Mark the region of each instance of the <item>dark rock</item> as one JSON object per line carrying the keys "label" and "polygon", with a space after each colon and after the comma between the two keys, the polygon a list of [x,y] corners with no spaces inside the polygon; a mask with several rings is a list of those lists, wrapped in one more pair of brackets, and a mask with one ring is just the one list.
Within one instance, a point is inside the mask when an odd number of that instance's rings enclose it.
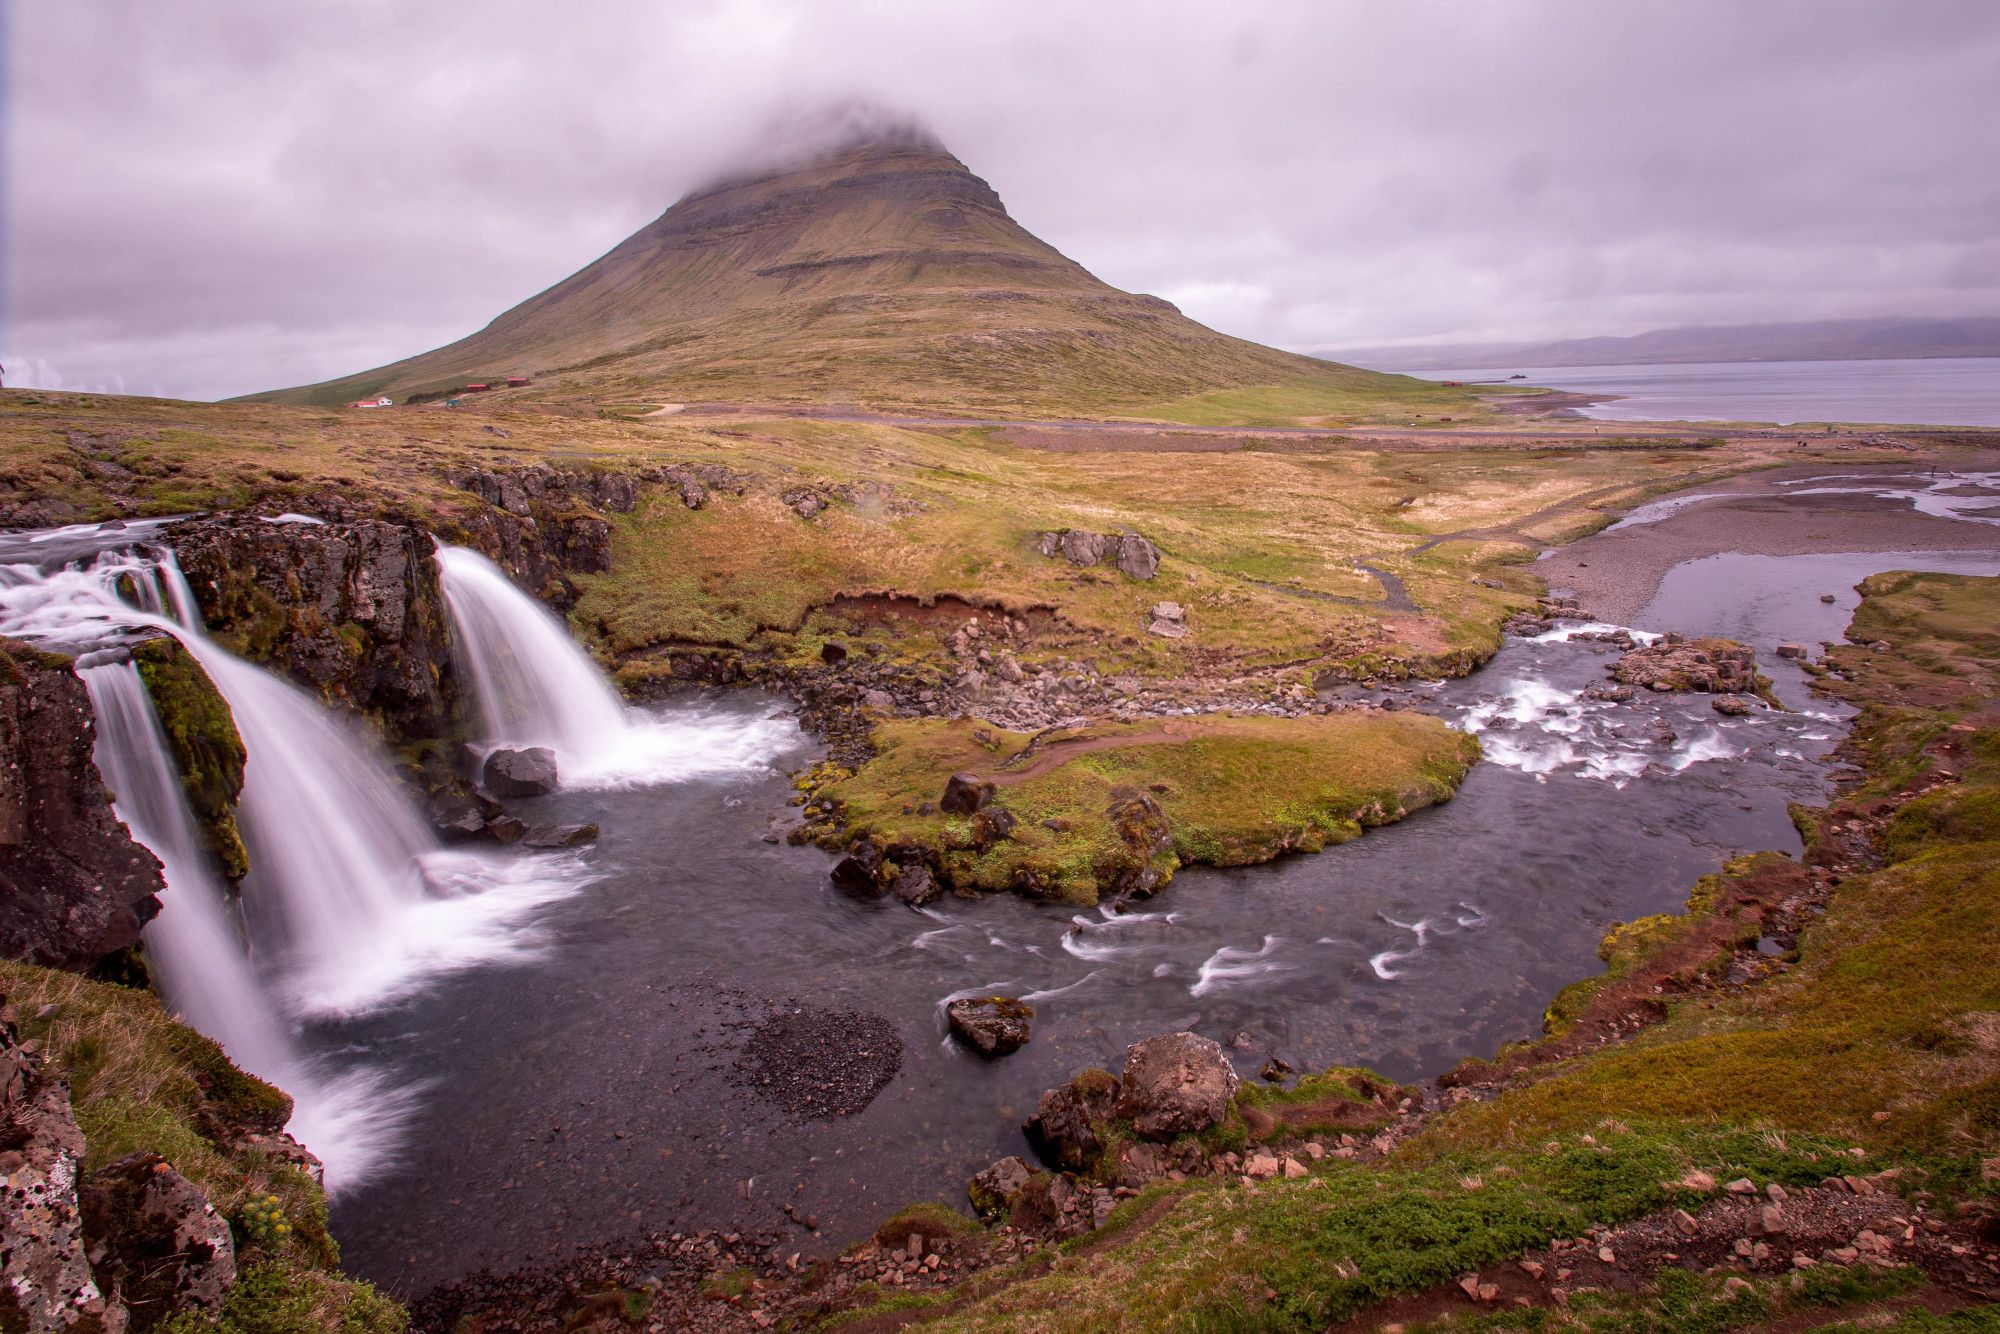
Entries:
{"label": "dark rock", "polygon": [[926,867],[919,865],[906,865],[899,872],[891,886],[891,891],[900,901],[913,907],[925,905],[941,897],[944,890],[935,881]]}
{"label": "dark rock", "polygon": [[1221,1121],[1240,1082],[1219,1044],[1186,1031],[1143,1040],[1129,1048],[1117,1102],[1117,1114],[1132,1121],[1135,1132],[1148,1139],[1167,1140],[1179,1134],[1203,1131]]}
{"label": "dark rock", "polygon": [[1039,1174],[1019,1157],[1010,1156],[994,1163],[971,1178],[967,1188],[968,1199],[980,1217],[992,1222],[1004,1216],[1016,1200],[1030,1185]]}
{"label": "dark rock", "polygon": [[1044,1159],[1064,1171],[1086,1172],[1103,1152],[1104,1142],[1101,1130],[1112,1118],[1119,1096],[1119,1082],[1105,1070],[1087,1070],[1065,1085],[1043,1092],[1035,1114],[1022,1125],[1030,1142]]}
{"label": "dark rock", "polygon": [[952,1001],[947,1007],[947,1016],[952,1034],[962,1043],[983,1056],[992,1057],[1007,1055],[1017,1050],[1029,1040],[1034,1012],[1033,1007],[1013,997],[994,995]]}
{"label": "dark rock", "polygon": [[594,823],[581,823],[534,827],[529,829],[522,840],[524,846],[539,849],[550,849],[574,847],[595,840],[599,835],[599,826]]}
{"label": "dark rock", "polygon": [[1722,694],[1711,699],[1711,707],[1716,713],[1728,716],[1741,716],[1749,714],[1753,710],[1754,702],[1750,697],[1739,694]]}
{"label": "dark rock", "polygon": [[1809,652],[1805,645],[1794,643],[1784,643],[1777,647],[1776,652],[1779,657],[1797,660],[1806,658]]}
{"label": "dark rock", "polygon": [[1821,595],[1819,599],[1822,604],[1833,604],[1837,600],[1835,595],[1829,593]]}
{"label": "dark rock", "polygon": [[993,800],[997,790],[993,783],[968,772],[961,772],[952,775],[948,780],[938,808],[946,814],[973,814]]}
{"label": "dark rock", "polygon": [[394,737],[436,736],[448,726],[456,704],[449,631],[430,534],[417,526],[364,518],[319,524],[272,524],[250,515],[223,514],[177,523],[166,532],[209,630],[247,642],[252,655],[340,707],[379,719]]}
{"label": "dark rock", "polygon": [[142,926],[158,913],[164,885],[159,861],[133,838],[112,809],[111,798],[94,763],[95,723],[88,693],[69,660],[17,642],[0,640],[0,956],[49,966],[86,970],[102,957],[137,943]]}
{"label": "dark rock", "polygon": [[528,831],[528,826],[518,818],[510,815],[502,815],[489,820],[485,827],[486,835],[504,846],[513,844],[525,837]]}
{"label": "dark rock", "polygon": [[882,712],[894,711],[895,703],[894,698],[884,690],[871,688],[864,691],[861,696],[861,702],[864,707]]}
{"label": "dark rock", "polygon": [[1010,837],[1019,822],[1013,813],[998,805],[989,805],[977,811],[973,818],[973,837],[975,849],[983,852],[995,844]]}
{"label": "dark rock", "polygon": [[204,1193],[156,1153],[137,1153],[116,1161],[90,1176],[81,1193],[84,1225],[92,1268],[107,1297],[130,1309],[133,1332],[151,1329],[180,1311],[217,1309],[237,1276],[230,1224],[214,1208]]}
{"label": "dark rock", "polygon": [[848,658],[848,650],[844,645],[831,641],[827,641],[822,644],[820,657],[823,663],[827,665],[837,665],[842,663]]}
{"label": "dark rock", "polygon": [[1148,898],[1166,883],[1176,863],[1172,854],[1172,837],[1169,819],[1153,796],[1130,786],[1113,789],[1106,811],[1107,824],[1121,846],[1122,858],[1118,864],[1099,867],[1100,892],[1118,901]]}
{"label": "dark rock", "polygon": [[879,897],[887,891],[884,879],[884,856],[882,846],[872,839],[862,838],[854,841],[845,857],[833,867],[830,875],[836,886],[849,893],[865,897]]}
{"label": "dark rock", "polygon": [[554,752],[545,746],[521,749],[498,749],[488,755],[482,770],[482,781],[487,790],[502,798],[517,798],[543,795],[554,790],[559,782]]}
{"label": "dark rock", "polygon": [[433,815],[432,825],[439,835],[447,840],[459,841],[476,838],[485,834],[489,818],[470,806],[466,806]]}

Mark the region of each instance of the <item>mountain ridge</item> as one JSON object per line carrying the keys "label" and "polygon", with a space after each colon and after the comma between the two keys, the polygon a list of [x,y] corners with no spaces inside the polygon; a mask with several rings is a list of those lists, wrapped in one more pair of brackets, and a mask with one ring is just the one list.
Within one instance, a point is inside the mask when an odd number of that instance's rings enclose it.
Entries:
{"label": "mountain ridge", "polygon": [[1028,415],[1118,410],[1253,386],[1279,386],[1337,400],[1424,393],[1411,382],[1237,339],[1197,324],[1164,299],[1114,288],[1016,222],[992,187],[920,129],[849,141],[778,170],[719,179],[688,194],[594,262],[511,308],[468,337],[418,356],[329,381],[248,397],[327,406],[363,396],[439,395],[470,381],[531,376],[533,387],[506,391],[510,399],[687,400],[901,407],[955,406]]}

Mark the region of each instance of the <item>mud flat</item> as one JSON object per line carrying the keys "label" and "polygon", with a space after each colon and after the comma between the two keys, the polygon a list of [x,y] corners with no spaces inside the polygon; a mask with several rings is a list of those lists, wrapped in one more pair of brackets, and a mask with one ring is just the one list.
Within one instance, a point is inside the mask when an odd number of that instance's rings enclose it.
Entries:
{"label": "mud flat", "polygon": [[[1759,472],[1648,502],[1600,533],[1550,553],[1534,567],[1554,588],[1574,593],[1583,604],[1607,620],[1630,622],[1657,596],[1669,572],[1684,564],[1731,553],[1747,556],[1812,556],[1852,553],[1958,553],[1976,557],[2000,552],[2000,461],[1991,458],[1954,467],[1918,465],[1812,465]],[[1847,585],[1819,591],[1847,594]]]}

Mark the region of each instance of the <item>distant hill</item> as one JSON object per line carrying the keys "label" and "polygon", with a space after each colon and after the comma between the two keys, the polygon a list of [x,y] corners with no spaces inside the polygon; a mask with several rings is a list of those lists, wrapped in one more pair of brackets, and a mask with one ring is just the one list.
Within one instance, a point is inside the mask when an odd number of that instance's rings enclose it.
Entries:
{"label": "distant hill", "polygon": [[1542,343],[1499,343],[1350,348],[1326,353],[1354,363],[1389,370],[1410,370],[1756,361],[1857,360],[2000,356],[2000,316],[1957,319],[1892,318],[1668,328],[1626,337],[1593,337]]}
{"label": "distant hill", "polygon": [[1345,401],[1422,396],[1431,387],[1229,337],[1190,320],[1165,300],[1112,288],[1014,222],[997,194],[924,131],[905,125],[832,146],[809,159],[696,190],[601,258],[458,342],[406,360],[319,384],[250,397],[321,406],[385,393],[396,399],[511,376],[533,377],[533,387],[505,391],[509,400],[583,397],[633,400],[794,402],[1056,413],[1132,408],[1250,386],[1277,386],[1310,411]]}

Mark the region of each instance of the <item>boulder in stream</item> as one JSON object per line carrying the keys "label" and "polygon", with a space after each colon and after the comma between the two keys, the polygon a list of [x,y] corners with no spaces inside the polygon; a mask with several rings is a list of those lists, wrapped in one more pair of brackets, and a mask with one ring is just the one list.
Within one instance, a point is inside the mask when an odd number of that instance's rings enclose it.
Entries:
{"label": "boulder in stream", "polygon": [[952,1035],[967,1047],[989,1058],[1010,1054],[1026,1044],[1030,1037],[1034,1010],[1032,1006],[1015,998],[1002,995],[960,998],[947,1005],[947,1015]]}
{"label": "boulder in stream", "polygon": [[554,752],[545,746],[520,749],[498,749],[488,755],[482,770],[482,780],[488,791],[501,798],[516,798],[543,795],[554,790],[558,782],[558,772]]}
{"label": "boulder in stream", "polygon": [[597,823],[578,823],[531,827],[522,840],[524,846],[539,849],[557,849],[577,846],[596,839],[600,831]]}

